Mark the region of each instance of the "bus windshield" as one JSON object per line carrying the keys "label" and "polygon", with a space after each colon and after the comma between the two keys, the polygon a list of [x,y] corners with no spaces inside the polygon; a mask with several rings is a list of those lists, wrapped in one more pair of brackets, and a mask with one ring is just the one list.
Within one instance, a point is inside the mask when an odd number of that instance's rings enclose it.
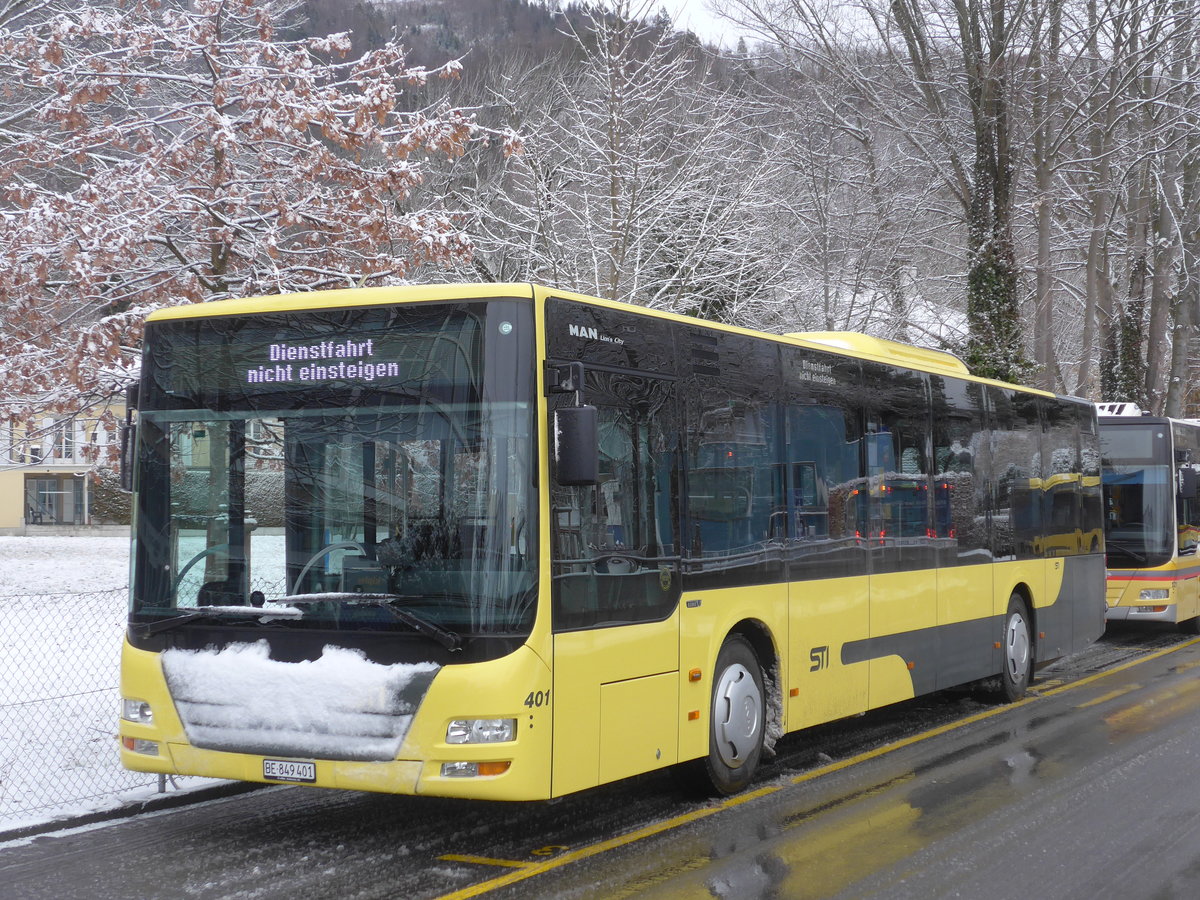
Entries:
{"label": "bus windshield", "polygon": [[536,578],[531,309],[517,301],[367,308],[161,322],[148,336],[140,411],[133,620],[157,629],[203,617],[206,624],[269,622],[273,628],[417,631],[453,647],[470,636],[527,634],[533,620]]}
{"label": "bus windshield", "polygon": [[1162,565],[1171,560],[1176,544],[1173,521],[1173,480],[1170,462],[1170,442],[1169,427],[1161,422],[1147,422],[1127,425],[1107,424],[1099,430],[1103,459],[1103,482],[1107,560],[1110,568],[1144,568]]}

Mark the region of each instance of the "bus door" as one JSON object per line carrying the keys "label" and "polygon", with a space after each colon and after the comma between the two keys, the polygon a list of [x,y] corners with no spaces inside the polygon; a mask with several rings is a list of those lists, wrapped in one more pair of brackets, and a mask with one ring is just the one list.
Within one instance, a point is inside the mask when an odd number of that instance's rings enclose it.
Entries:
{"label": "bus door", "polygon": [[598,409],[599,479],[596,485],[566,487],[553,483],[551,489],[554,654],[552,791],[557,796],[675,763],[678,739],[678,605],[680,578],[677,542],[677,416],[672,382],[627,372],[588,370],[584,399]]}

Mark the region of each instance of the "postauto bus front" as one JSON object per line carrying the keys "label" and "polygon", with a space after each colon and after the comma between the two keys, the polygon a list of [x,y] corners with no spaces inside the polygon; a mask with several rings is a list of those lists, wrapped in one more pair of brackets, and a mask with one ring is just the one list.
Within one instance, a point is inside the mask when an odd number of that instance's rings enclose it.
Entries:
{"label": "postauto bus front", "polygon": [[507,799],[547,797],[551,786],[549,708],[521,699],[547,695],[551,672],[528,641],[539,621],[534,308],[530,300],[469,294],[461,288],[381,289],[207,304],[155,313],[147,323],[138,415],[131,611],[122,662],[121,759],[126,767],[141,771],[394,792]]}

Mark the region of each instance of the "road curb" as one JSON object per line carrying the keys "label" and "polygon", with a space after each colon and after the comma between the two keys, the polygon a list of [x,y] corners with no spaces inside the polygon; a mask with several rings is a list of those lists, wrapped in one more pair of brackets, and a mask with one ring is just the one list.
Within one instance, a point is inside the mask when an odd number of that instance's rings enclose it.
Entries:
{"label": "road curb", "polygon": [[5,830],[0,829],[0,843],[18,839],[37,836],[102,822],[135,817],[144,813],[177,808],[212,800],[235,796],[271,786],[253,782],[239,782],[235,781],[192,790],[156,795],[145,800],[128,803],[108,809],[41,822]]}

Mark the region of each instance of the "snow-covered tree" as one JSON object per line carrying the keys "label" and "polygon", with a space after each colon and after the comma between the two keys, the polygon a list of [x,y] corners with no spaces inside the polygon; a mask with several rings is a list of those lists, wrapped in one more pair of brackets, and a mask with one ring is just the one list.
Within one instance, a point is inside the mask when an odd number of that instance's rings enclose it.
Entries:
{"label": "snow-covered tree", "polygon": [[1003,0],[979,3],[955,0],[862,0],[845,6],[823,0],[735,0],[738,9],[776,40],[785,55],[806,68],[825,69],[852,89],[877,123],[905,136],[910,152],[928,163],[929,175],[956,204],[961,227],[969,339],[962,352],[977,373],[1010,379],[1023,374],[1027,364],[1019,319],[1018,266],[1013,231],[1015,177],[1019,168],[1014,153],[1012,107],[1014,58],[1027,46],[1029,8]]}
{"label": "snow-covered tree", "polygon": [[454,214],[435,202],[417,206],[410,198],[430,159],[460,155],[478,130],[471,115],[445,104],[432,109],[415,108],[414,92],[429,79],[454,76],[455,61],[433,71],[406,66],[402,47],[392,43],[351,60],[347,35],[307,38],[288,36],[290,9],[275,0],[106,0],[85,4],[47,1],[8,5],[0,29],[0,353],[1,417],[22,417],[34,409],[88,406],[129,379],[143,316],[155,307],[229,297],[398,280],[418,264],[443,262],[469,253],[469,242]]}
{"label": "snow-covered tree", "polygon": [[493,108],[523,140],[523,152],[498,168],[468,157],[458,188],[474,211],[472,233],[479,236],[474,272],[492,280],[535,279],[609,298],[747,324],[769,299],[782,267],[764,212],[776,199],[768,194],[768,174],[780,164],[773,152],[775,138],[754,124],[762,112],[757,102],[716,87],[693,43],[673,33],[661,17],[647,22],[649,6],[622,1],[609,10],[597,7],[581,13],[582,23],[574,33],[576,59],[549,60],[536,67],[520,65],[495,77]]}

